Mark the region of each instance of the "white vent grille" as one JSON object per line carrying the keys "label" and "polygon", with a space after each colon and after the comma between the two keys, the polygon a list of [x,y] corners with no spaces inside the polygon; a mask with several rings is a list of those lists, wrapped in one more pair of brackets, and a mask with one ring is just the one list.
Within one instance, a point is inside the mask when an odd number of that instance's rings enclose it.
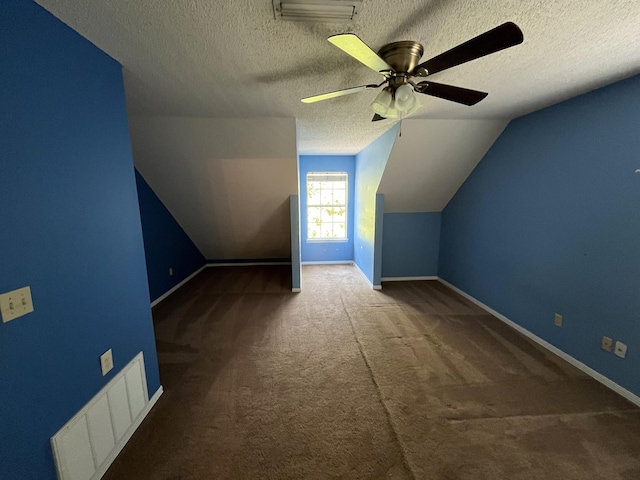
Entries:
{"label": "white vent grille", "polygon": [[97,395],[51,438],[51,442],[59,480],[95,480],[101,478],[113,460],[128,440],[161,393],[161,389],[149,400],[146,381],[143,355],[142,351],[110,381]]}
{"label": "white vent grille", "polygon": [[362,4],[362,0],[273,0],[274,15],[276,19],[296,21],[331,22],[349,22],[354,21]]}

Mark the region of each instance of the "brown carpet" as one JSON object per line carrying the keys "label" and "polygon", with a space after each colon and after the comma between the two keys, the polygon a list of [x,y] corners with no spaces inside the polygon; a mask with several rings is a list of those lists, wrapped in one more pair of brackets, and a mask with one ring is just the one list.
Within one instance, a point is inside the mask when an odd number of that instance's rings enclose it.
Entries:
{"label": "brown carpet", "polygon": [[221,267],[208,269],[154,309],[161,378],[165,393],[107,473],[105,479],[459,479],[640,480],[640,409],[543,349],[439,283],[434,281],[385,283],[382,291],[372,291],[354,266],[304,266],[302,293],[290,294],[290,267]]}

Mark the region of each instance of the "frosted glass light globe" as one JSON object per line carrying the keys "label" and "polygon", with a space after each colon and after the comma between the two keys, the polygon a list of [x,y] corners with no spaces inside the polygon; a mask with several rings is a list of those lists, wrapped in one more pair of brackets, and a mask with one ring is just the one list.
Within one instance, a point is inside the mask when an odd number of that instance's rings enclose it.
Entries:
{"label": "frosted glass light globe", "polygon": [[405,84],[398,87],[395,92],[395,106],[399,111],[404,112],[409,110],[413,107],[415,103],[415,99],[412,87],[407,84]]}
{"label": "frosted glass light globe", "polygon": [[391,104],[392,100],[392,94],[388,90],[384,89],[377,95],[374,101],[371,106],[374,112],[384,117]]}

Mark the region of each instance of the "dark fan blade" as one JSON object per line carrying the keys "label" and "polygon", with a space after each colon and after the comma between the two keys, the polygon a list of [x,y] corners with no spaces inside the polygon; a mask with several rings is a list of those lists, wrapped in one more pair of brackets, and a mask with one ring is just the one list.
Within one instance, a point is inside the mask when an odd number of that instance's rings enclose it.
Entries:
{"label": "dark fan blade", "polygon": [[507,22],[437,56],[415,67],[413,71],[413,75],[426,76],[419,71],[425,68],[427,76],[461,64],[516,45],[523,42],[523,34],[519,27],[511,22]]}
{"label": "dark fan blade", "polygon": [[372,121],[373,122],[384,120],[386,120],[386,118],[379,115],[380,114],[376,114],[378,113],[374,114]]}
{"label": "dark fan blade", "polygon": [[487,93],[454,86],[425,81],[416,85],[416,92],[437,97],[469,106],[474,105],[484,99],[489,94]]}
{"label": "dark fan blade", "polygon": [[328,37],[328,41],[376,72],[387,71],[393,71],[393,69],[368,46],[358,37],[354,34],[339,34]]}
{"label": "dark fan blade", "polygon": [[361,86],[353,87],[309,97],[302,98],[301,101],[304,103],[312,103],[320,101],[350,94],[362,91],[371,88],[375,88],[379,85],[363,85]]}

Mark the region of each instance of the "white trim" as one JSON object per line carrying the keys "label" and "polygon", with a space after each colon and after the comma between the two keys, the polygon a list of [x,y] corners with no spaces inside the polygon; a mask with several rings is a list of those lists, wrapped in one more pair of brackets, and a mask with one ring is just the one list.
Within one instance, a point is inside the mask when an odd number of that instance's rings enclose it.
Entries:
{"label": "white trim", "polygon": [[563,351],[544,340],[523,327],[504,316],[460,289],[439,277],[438,276],[437,280],[460,295],[469,300],[536,343],[558,356],[604,385],[636,405],[640,407],[640,397],[631,392]]}
{"label": "white trim", "polygon": [[336,238],[332,237],[330,238],[309,238],[305,239],[305,242],[308,243],[348,243],[350,239],[346,238]]}
{"label": "white trim", "polygon": [[355,264],[353,260],[337,260],[333,261],[302,261],[301,264],[304,265],[323,265],[338,264],[342,265],[343,264]]}
{"label": "white trim", "polygon": [[116,446],[105,460],[101,467],[96,472],[94,476],[96,479],[100,479],[105,473],[130,439],[151,410],[153,408],[163,392],[163,388],[161,385],[151,398],[137,419],[130,427]]}
{"label": "white trim", "polygon": [[409,276],[407,277],[382,277],[381,280],[382,282],[405,281],[413,281],[434,280],[438,280],[438,276]]}
{"label": "white trim", "polygon": [[[307,172],[305,179],[305,192],[308,192],[310,180],[310,177],[316,176],[341,177],[345,180],[330,180],[327,182],[334,182],[330,189],[333,194],[335,184],[340,183],[344,184],[345,198],[345,204],[339,204],[313,204],[305,203],[306,208],[304,217],[305,223],[306,243],[348,243],[349,240],[347,236],[349,228],[348,224],[349,210],[348,200],[349,198],[349,176],[348,172],[343,172],[334,171],[330,172]],[[344,207],[345,211],[344,213],[345,237],[337,238],[309,238],[309,230],[308,213],[310,208],[325,208],[329,206],[334,207]],[[337,221],[324,222],[331,225],[342,222]],[[312,179],[312,182],[317,181]],[[302,227],[300,231],[302,234]]]}
{"label": "white trim", "polygon": [[373,285],[366,275],[361,269],[358,264],[357,264],[354,260],[353,265],[355,265],[362,276],[370,287],[374,290],[382,290],[382,285]]}
{"label": "white trim", "polygon": [[301,288],[299,288],[295,287],[291,289],[292,293],[297,293],[301,292]]}
{"label": "white trim", "polygon": [[248,263],[240,262],[214,263],[207,263],[204,267],[211,267],[234,266],[258,266],[281,265],[291,265],[291,261],[287,262],[246,262]]}
{"label": "white trim", "polygon": [[205,269],[206,265],[204,265],[196,271],[187,277],[169,290],[153,301],[152,301],[150,306],[153,308],[155,306],[165,299],[197,275]]}

